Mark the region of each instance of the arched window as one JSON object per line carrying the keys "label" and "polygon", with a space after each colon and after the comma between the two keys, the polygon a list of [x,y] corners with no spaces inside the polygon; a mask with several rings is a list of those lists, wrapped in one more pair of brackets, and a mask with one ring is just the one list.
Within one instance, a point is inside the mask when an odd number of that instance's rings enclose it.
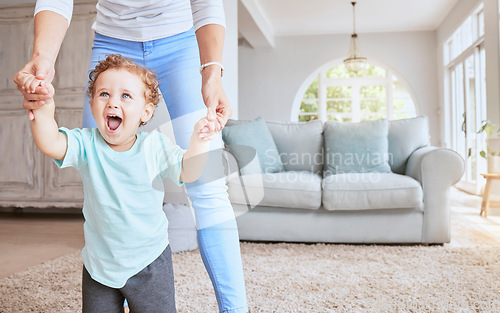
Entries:
{"label": "arched window", "polygon": [[342,122],[356,122],[386,118],[390,120],[415,117],[417,113],[413,99],[409,91],[397,76],[389,69],[385,67],[371,64],[367,64],[366,68],[356,74],[347,71],[344,65],[337,62],[333,67],[327,66],[320,70],[305,82],[301,91],[302,99],[299,93],[296,98],[296,102],[300,101],[300,108],[297,102],[298,113],[298,121],[306,121],[317,119],[324,121],[331,120]]}

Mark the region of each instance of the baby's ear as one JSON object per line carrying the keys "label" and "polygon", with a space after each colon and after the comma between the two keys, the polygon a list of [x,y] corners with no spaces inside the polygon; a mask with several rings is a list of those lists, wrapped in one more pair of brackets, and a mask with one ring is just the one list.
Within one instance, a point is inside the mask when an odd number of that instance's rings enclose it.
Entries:
{"label": "baby's ear", "polygon": [[144,123],[148,122],[152,117],[155,109],[155,105],[152,103],[147,103],[146,105],[145,103],[143,114],[141,117],[141,122]]}

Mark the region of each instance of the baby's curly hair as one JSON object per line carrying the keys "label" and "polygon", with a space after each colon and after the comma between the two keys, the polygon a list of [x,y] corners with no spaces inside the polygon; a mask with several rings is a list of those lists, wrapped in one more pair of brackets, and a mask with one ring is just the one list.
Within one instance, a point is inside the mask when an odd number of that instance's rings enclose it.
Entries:
{"label": "baby's curly hair", "polygon": [[[156,74],[152,71],[141,66],[118,54],[107,55],[106,60],[101,60],[94,69],[89,73],[89,84],[87,92],[90,99],[93,99],[95,91],[95,84],[100,74],[107,70],[113,69],[117,70],[122,69],[126,70],[133,74],[138,75],[142,80],[145,86],[145,91],[144,96],[147,103],[152,103],[156,106],[160,100],[159,85]],[[140,125],[144,125],[147,123],[143,123]]]}

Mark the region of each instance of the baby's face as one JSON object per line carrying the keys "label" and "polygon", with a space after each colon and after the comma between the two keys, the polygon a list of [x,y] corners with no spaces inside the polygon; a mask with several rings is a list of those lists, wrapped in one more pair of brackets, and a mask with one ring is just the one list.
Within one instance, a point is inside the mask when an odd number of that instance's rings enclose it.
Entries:
{"label": "baby's face", "polygon": [[146,102],[145,95],[145,86],[140,77],[123,69],[115,70],[113,69],[102,72],[97,79],[95,83],[94,94],[91,104],[92,113],[101,134],[110,147],[116,151],[126,151],[132,147],[135,140],[137,131],[141,122],[147,122],[152,116],[154,109],[154,104]]}

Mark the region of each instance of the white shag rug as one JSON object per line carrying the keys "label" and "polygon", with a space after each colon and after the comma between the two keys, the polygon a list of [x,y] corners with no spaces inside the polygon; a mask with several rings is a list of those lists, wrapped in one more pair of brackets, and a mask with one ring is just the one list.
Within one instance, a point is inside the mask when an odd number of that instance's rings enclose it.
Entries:
{"label": "white shag rug", "polygon": [[[454,248],[443,246],[407,246],[308,244],[268,244],[243,242],[241,246],[249,306],[252,313],[263,312],[462,312],[500,312],[500,247],[480,247]],[[0,280],[0,312],[81,312],[81,273],[82,263],[79,253],[74,253],[31,268]],[[179,312],[218,312],[212,286],[199,255],[199,250],[174,255],[177,307]]]}

